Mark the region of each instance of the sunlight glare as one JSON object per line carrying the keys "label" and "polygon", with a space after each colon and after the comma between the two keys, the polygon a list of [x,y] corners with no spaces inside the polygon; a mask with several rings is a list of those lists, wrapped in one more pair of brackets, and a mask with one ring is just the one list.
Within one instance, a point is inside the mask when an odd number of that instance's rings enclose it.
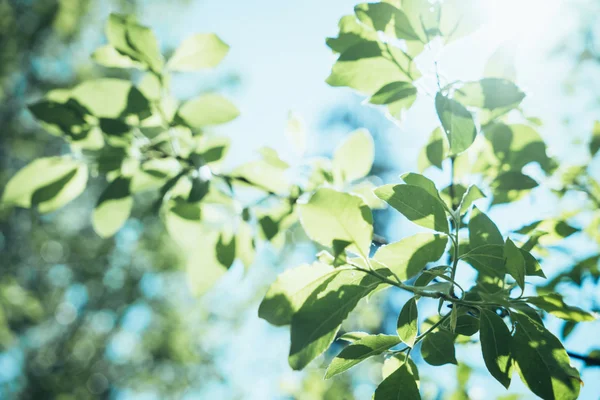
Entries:
{"label": "sunlight glare", "polygon": [[550,22],[553,16],[559,9],[559,0],[493,0],[488,2],[488,19],[490,22],[489,27],[486,31],[489,38],[497,40],[524,40],[528,41],[533,40],[547,33],[551,30],[552,26]]}

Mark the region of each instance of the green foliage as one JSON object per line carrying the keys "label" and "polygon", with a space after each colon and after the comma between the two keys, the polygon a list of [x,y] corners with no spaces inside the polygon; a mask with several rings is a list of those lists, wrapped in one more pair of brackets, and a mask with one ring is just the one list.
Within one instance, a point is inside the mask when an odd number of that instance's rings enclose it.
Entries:
{"label": "green foliage", "polygon": [[[84,192],[90,171],[108,181],[93,212],[92,226],[103,239],[116,234],[134,212],[140,198],[153,198],[150,212],[161,217],[168,233],[183,251],[191,290],[199,296],[211,287],[238,260],[248,268],[254,261],[259,240],[281,249],[289,231],[299,229],[319,247],[318,262],[285,270],[271,285],[259,306],[258,316],[276,326],[290,325],[291,344],[288,361],[293,370],[301,370],[331,347],[343,323],[363,299],[385,288],[408,291],[412,296],[398,312],[396,335],[352,333],[339,338],[351,342],[331,362],[324,377],[331,378],[371,357],[384,355],[383,379],[375,391],[374,399],[420,398],[418,370],[410,355],[418,345],[424,361],[433,366],[458,363],[456,348],[479,336],[483,359],[491,375],[508,389],[514,367],[532,392],[544,399],[576,399],[581,381],[560,341],[545,328],[539,309],[574,324],[595,319],[593,315],[566,302],[551,290],[566,279],[581,285],[584,274],[598,281],[598,255],[585,260],[539,289],[538,296],[525,296],[529,276],[546,277],[535,255],[581,230],[562,217],[533,222],[514,233],[525,242],[506,238],[490,217],[473,203],[488,197],[490,206],[519,200],[541,184],[523,171],[528,164],[537,163],[545,176],[555,173],[557,162],[548,157],[543,140],[529,122],[514,124],[507,117],[526,96],[516,84],[504,78],[490,77],[468,82],[442,82],[435,63],[437,92],[428,103],[440,120],[420,154],[419,167],[424,174],[430,166],[450,170],[449,186],[440,191],[428,176],[412,173],[401,175],[404,183],[376,186],[368,179],[375,157],[375,144],[367,130],[357,130],[336,148],[332,160],[309,160],[307,178],[294,182],[289,175],[292,166],[271,148],[263,146],[257,159],[227,170],[221,169],[230,141],[210,135],[209,128],[235,120],[240,112],[229,100],[215,93],[203,93],[182,102],[171,94],[170,74],[217,67],[230,48],[214,34],[197,34],[185,40],[166,63],[153,32],[128,16],[112,14],[106,26],[108,44],[94,51],[92,59],[110,68],[135,68],[145,72],[138,86],[124,79],[104,78],[86,81],[69,90],[54,91],[30,106],[30,111],[51,134],[64,138],[73,155],[37,159],[17,173],[5,187],[1,204],[53,212]],[[436,38],[445,45],[474,31],[483,22],[474,16],[475,1],[453,0],[433,4],[426,0],[407,0],[360,4],[339,22],[339,36],[326,41],[338,57],[327,80],[330,85],[349,87],[367,96],[369,104],[385,105],[392,118],[400,119],[422,93],[415,81],[422,76],[413,60]],[[418,233],[371,251],[374,234],[373,210],[388,205],[413,223],[436,233]],[[574,190],[585,192],[596,205],[600,204],[600,184],[578,171],[564,176],[561,194]],[[306,135],[300,119],[290,114],[286,134],[300,155],[305,151]],[[457,278],[458,268],[474,267],[478,276],[471,286]],[[416,304],[428,301],[438,302],[438,312],[421,316]],[[265,197],[248,205],[237,189],[260,193]],[[597,125],[588,148],[592,157],[598,152]],[[464,391],[470,370],[462,365],[460,390]]]}

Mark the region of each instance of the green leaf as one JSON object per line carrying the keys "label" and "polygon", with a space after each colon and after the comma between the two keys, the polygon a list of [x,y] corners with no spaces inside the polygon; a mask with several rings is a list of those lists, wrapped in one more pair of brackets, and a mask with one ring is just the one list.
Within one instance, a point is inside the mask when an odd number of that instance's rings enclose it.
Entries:
{"label": "green leaf", "polygon": [[520,250],[523,257],[525,261],[526,276],[537,276],[542,278],[546,278],[546,277],[542,269],[540,264],[536,258],[527,251],[522,248]]}
{"label": "green leaf", "polygon": [[110,44],[119,52],[130,57],[136,61],[142,62],[155,72],[160,72],[164,63],[156,38],[150,29],[135,22],[135,19],[131,16],[121,15],[112,13],[109,17],[106,27],[106,34]]}
{"label": "green leaf", "polygon": [[357,5],[354,9],[357,17],[363,24],[377,31],[383,32],[388,35],[397,39],[418,40],[419,38],[413,29],[406,15],[399,9],[388,3],[365,3]]}
{"label": "green leaf", "polygon": [[501,233],[493,221],[476,207],[474,207],[471,213],[471,216],[468,224],[469,232],[469,239],[470,247],[473,249],[486,245],[499,245],[504,246],[504,241]]}
{"label": "green leaf", "polygon": [[455,330],[455,333],[465,336],[471,336],[478,332],[480,328],[480,324],[478,319],[472,316],[467,314],[457,316],[457,322]]}
{"label": "green leaf", "polygon": [[140,118],[144,118],[151,115],[150,103],[139,90],[128,81],[111,78],[104,78],[82,82],[72,90],[72,97],[96,117],[103,118],[124,118],[130,115],[136,115]]}
{"label": "green leaf", "polygon": [[86,136],[90,128],[85,118],[85,111],[75,100],[70,100],[63,103],[50,100],[43,100],[36,103],[29,105],[28,108],[38,121],[51,133],[57,135],[65,135],[73,139],[77,139]]}
{"label": "green leaf", "polygon": [[513,277],[522,290],[524,290],[525,284],[525,260],[519,248],[514,244],[510,238],[507,238],[504,248],[504,255],[506,262],[506,269],[509,274]]}
{"label": "green leaf", "polygon": [[559,219],[547,219],[536,221],[528,225],[523,227],[516,231],[518,234],[531,235],[540,234],[536,241],[543,246],[550,246],[580,231],[581,230],[568,224],[565,220]]}
{"label": "green leaf", "polygon": [[446,134],[449,142],[450,151],[456,155],[468,149],[474,141],[477,133],[477,129],[474,122],[473,117],[469,111],[462,105],[456,101],[448,98],[440,93],[437,93],[435,100],[436,109],[439,119]]}
{"label": "green leaf", "polygon": [[426,362],[431,365],[436,366],[447,364],[458,364],[455,356],[454,335],[447,331],[440,330],[426,335],[422,342],[421,350],[421,354]]}
{"label": "green leaf", "polygon": [[412,106],[417,97],[417,90],[411,82],[397,81],[386,84],[374,93],[369,100],[370,104],[383,105],[387,105],[389,113],[393,118],[402,119],[404,112]]}
{"label": "green leaf", "polygon": [[515,313],[513,317],[516,327],[512,342],[512,355],[522,380],[529,388],[534,393],[545,400],[575,400],[579,394],[581,381],[578,371],[570,365],[569,357],[559,340],[541,325],[524,315]]}
{"label": "green leaf", "polygon": [[446,236],[428,233],[422,233],[404,238],[397,242],[380,247],[375,254],[373,259],[384,265],[403,281],[412,278],[425,268],[427,263],[439,260],[443,254],[448,242],[448,237]]}
{"label": "green leaf", "polygon": [[359,338],[343,349],[332,361],[326,371],[325,379],[328,379],[345,371],[356,365],[366,359],[373,356],[379,355],[400,343],[400,339],[396,336],[378,334],[380,335],[370,335]]}
{"label": "green leaf", "polygon": [[480,1],[476,0],[446,0],[441,6],[441,11],[439,15],[439,27],[440,35],[444,37],[446,43],[448,43],[470,34],[478,29],[484,21],[485,11]]}
{"label": "green leaf", "polygon": [[462,198],[459,209],[461,215],[465,214],[469,209],[473,203],[475,201],[486,197],[484,193],[475,185],[470,185]]}
{"label": "green leaf", "polygon": [[596,318],[591,314],[577,307],[567,305],[560,294],[555,293],[551,293],[547,295],[536,297],[528,297],[527,302],[532,304],[553,315],[564,320],[576,322],[594,321]]}
{"label": "green leaf", "polygon": [[172,71],[195,71],[201,69],[216,67],[223,59],[227,54],[229,50],[229,46],[216,35],[212,33],[208,34],[196,34],[184,40],[176,50],[167,63],[167,68]]}
{"label": "green leaf", "polygon": [[365,129],[359,129],[351,134],[336,150],[333,157],[333,170],[335,175],[340,177],[341,181],[346,182],[350,182],[367,176],[371,169],[374,159],[374,144],[371,134]]}
{"label": "green leaf", "polygon": [[222,124],[232,121],[240,115],[239,110],[228,100],[222,96],[217,94],[205,94],[187,101],[178,109],[178,114],[189,127],[196,128],[201,128],[206,126]]}
{"label": "green leaf", "polygon": [[397,332],[400,339],[409,347],[413,347],[418,333],[418,311],[416,298],[413,297],[405,303],[399,315],[397,322]]}
{"label": "green leaf", "polygon": [[553,161],[547,156],[545,143],[537,131],[528,125],[517,124],[509,125],[500,123],[496,123],[485,128],[484,135],[488,141],[492,144],[494,155],[498,159],[505,169],[509,169],[515,171],[520,171],[526,165],[533,162],[538,163],[545,172],[550,172],[554,167]]}
{"label": "green leaf", "polygon": [[421,399],[415,375],[409,370],[409,364],[405,363],[386,378],[385,378],[377,388],[374,394],[373,400],[390,400],[394,399],[413,400],[419,400]]}
{"label": "green leaf", "polygon": [[479,81],[468,82],[458,88],[454,94],[454,99],[458,101],[463,105],[493,110],[500,108],[516,108],[526,96],[513,82],[504,79],[496,78],[485,78]]}
{"label": "green leaf", "polygon": [[377,39],[377,33],[364,25],[358,22],[354,15],[348,15],[341,18],[338,25],[340,31],[337,38],[326,38],[326,44],[335,52],[342,53],[354,45],[363,41],[372,41]]}
{"label": "green leaf", "polygon": [[432,131],[429,140],[419,157],[419,170],[422,172],[431,165],[435,166],[441,170],[443,161],[447,156],[449,151],[447,142],[444,138],[442,129],[438,127]]}
{"label": "green leaf", "polygon": [[538,183],[532,178],[520,172],[516,171],[508,171],[503,173],[496,177],[495,181],[493,183],[493,189],[501,191],[520,191],[529,190],[534,188],[538,186]]}
{"label": "green leaf", "polygon": [[355,196],[330,189],[322,188],[315,192],[308,203],[300,205],[300,220],[305,231],[310,238],[324,246],[332,248],[335,240],[346,241],[352,243],[347,249],[352,252],[363,257],[368,257],[373,232],[371,211],[360,197]]}
{"label": "green leaf", "polygon": [[592,136],[589,145],[589,150],[592,157],[594,157],[600,148],[600,121],[596,121],[592,132]]}
{"label": "green leaf", "polygon": [[449,233],[449,228],[446,213],[443,206],[438,199],[421,187],[410,185],[385,185],[375,190],[375,194],[410,220],[418,225],[444,233]]}
{"label": "green leaf", "polygon": [[296,268],[290,269],[279,275],[277,279],[270,287],[259,307],[258,313],[259,317],[274,325],[279,326],[287,325],[291,323],[292,316],[315,290],[325,282],[337,275],[339,271],[328,265],[320,263],[316,263],[312,265],[304,265]]}
{"label": "green leaf", "polygon": [[439,21],[441,12],[439,3],[432,3],[427,0],[401,0],[402,9],[406,14],[412,26],[422,42],[427,43],[436,36],[439,35]]}
{"label": "green leaf", "polygon": [[371,95],[387,84],[397,81],[412,81],[418,78],[419,74],[409,57],[400,49],[375,41],[361,41],[348,48],[342,53],[333,67],[331,74],[327,79],[328,84],[335,87],[346,86],[368,95]]}
{"label": "green leaf", "polygon": [[240,178],[245,181],[250,185],[260,190],[285,195],[289,192],[291,186],[286,173],[287,168],[284,168],[280,165],[275,165],[263,159],[244,164],[238,167],[231,172],[230,176]]}
{"label": "green leaf", "polygon": [[480,340],[483,357],[487,368],[493,377],[505,387],[508,388],[511,382],[512,370],[511,342],[512,338],[508,328],[502,319],[494,312],[482,308],[480,315]]}
{"label": "green leaf", "polygon": [[94,229],[98,235],[105,238],[113,235],[122,227],[129,217],[133,206],[133,198],[130,191],[131,178],[119,177],[110,183],[101,195],[93,212],[92,221]]}
{"label": "green leaf", "polygon": [[460,257],[469,263],[477,270],[485,274],[499,278],[503,278],[505,274],[504,259],[504,246],[491,244],[492,245],[484,245],[472,249],[466,246],[461,246],[461,251],[466,250],[464,254]]}
{"label": "green leaf", "polygon": [[333,341],[343,321],[356,306],[361,298],[366,296],[381,284],[380,280],[368,274],[353,270],[343,269],[338,269],[338,273],[321,283],[306,299],[297,312],[293,314],[291,324],[291,345],[289,359],[290,366],[295,370],[300,370],[327,349]]}
{"label": "green leaf", "polygon": [[136,61],[130,57],[121,53],[112,46],[110,45],[104,45],[95,50],[91,57],[95,62],[106,67],[115,68],[131,68],[144,69],[144,65]]}
{"label": "green leaf", "polygon": [[7,184],[2,195],[2,204],[9,206],[17,206],[26,208],[37,207],[41,213],[49,213],[62,207],[79,196],[87,186],[88,170],[85,164],[67,157],[50,157],[37,159],[16,173]]}

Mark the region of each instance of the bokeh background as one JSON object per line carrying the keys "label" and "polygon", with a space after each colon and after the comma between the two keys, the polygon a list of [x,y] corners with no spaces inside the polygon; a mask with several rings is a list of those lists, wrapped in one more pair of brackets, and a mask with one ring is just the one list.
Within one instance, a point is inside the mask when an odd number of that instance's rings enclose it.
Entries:
{"label": "bokeh background", "polygon": [[[90,213],[102,186],[100,182],[63,210],[43,217],[29,210],[17,210],[0,218],[0,399],[27,399],[369,399],[381,372],[377,361],[369,362],[338,378],[323,382],[324,365],[341,348],[335,346],[304,372],[294,372],[287,366],[288,328],[274,328],[257,317],[257,307],[268,286],[282,270],[310,260],[314,251],[309,243],[292,238],[282,252],[263,246],[249,271],[237,264],[206,296],[194,299],[187,286],[181,258],[157,217],[139,213],[113,239],[101,240],[90,227]],[[422,95],[400,125],[387,120],[381,110],[360,104],[363,99],[349,90],[329,87],[325,82],[335,57],[325,44],[325,38],[337,34],[337,20],[352,12],[355,0],[253,1],[231,0],[0,0],[0,188],[16,171],[33,159],[67,151],[64,142],[43,132],[25,107],[52,88],[68,87],[91,77],[128,75],[93,65],[88,55],[104,42],[103,25],[110,12],[132,13],[155,31],[166,53],[194,32],[216,32],[232,49],[219,69],[177,77],[173,83],[176,94],[183,99],[214,88],[229,95],[243,112],[238,119],[218,130],[234,140],[228,163],[233,166],[255,157],[254,150],[268,144],[294,163],[295,157],[283,134],[290,110],[303,117],[309,132],[309,155],[329,155],[348,132],[366,126],[376,139],[376,158],[373,173],[386,182],[395,182],[399,173],[416,169],[418,153],[437,121],[431,98]],[[455,79],[479,79],[488,58],[502,44],[514,50],[518,85],[529,94],[523,105],[526,113],[544,121],[540,131],[551,155],[566,163],[578,163],[600,106],[600,29],[596,23],[600,8],[597,0],[485,0],[490,20],[481,31],[442,50],[435,49],[417,61],[424,72],[432,72],[434,56],[445,76]],[[493,399],[506,394],[486,373],[476,345],[461,347],[457,356],[471,368],[442,367],[433,369],[419,362],[425,399]],[[574,196],[559,205],[542,189],[515,204],[494,207],[490,214],[504,232],[544,217],[557,215],[562,207],[576,209],[583,198]],[[409,295],[384,292],[361,305],[344,326],[363,330],[393,332],[398,311]],[[543,264],[548,276],[597,251],[597,245],[577,233]],[[597,324],[577,328],[566,342],[567,349],[584,354],[600,346]],[[383,211],[376,216],[378,232],[392,241],[411,233],[411,227],[395,214]],[[588,283],[578,290],[565,289],[571,303],[598,310],[600,299],[598,287]],[[600,392],[600,368],[585,368],[581,399],[597,399]],[[509,399],[532,398],[515,378]],[[449,178],[439,171],[433,178],[442,186]],[[598,160],[588,170],[599,179]],[[550,328],[559,329],[558,321],[550,320]],[[467,383],[457,391],[457,381]]]}

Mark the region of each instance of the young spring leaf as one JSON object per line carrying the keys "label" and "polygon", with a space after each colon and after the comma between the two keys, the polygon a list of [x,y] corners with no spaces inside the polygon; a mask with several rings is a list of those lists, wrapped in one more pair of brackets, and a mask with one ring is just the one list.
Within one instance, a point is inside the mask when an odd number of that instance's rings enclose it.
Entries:
{"label": "young spring leaf", "polygon": [[594,321],[596,318],[591,314],[577,307],[568,305],[564,301],[561,295],[556,293],[551,293],[543,296],[531,297],[527,299],[528,302],[557,317],[568,321],[577,322]]}
{"label": "young spring leaf", "polygon": [[355,196],[323,187],[315,192],[307,204],[300,205],[300,220],[305,231],[311,239],[327,247],[333,247],[334,240],[346,241],[351,243],[348,250],[364,257],[368,257],[373,232],[371,211],[360,197]]}
{"label": "young spring leaf", "polygon": [[404,280],[412,278],[425,268],[427,263],[439,260],[443,254],[448,242],[448,237],[444,235],[433,234],[429,233],[422,233],[407,237],[397,242],[380,247],[375,254],[373,258],[390,269],[399,279]]}
{"label": "young spring leaf", "polygon": [[454,98],[462,104],[468,106],[490,109],[491,110],[508,107],[516,108],[526,96],[513,82],[504,79],[494,78],[485,78],[479,81],[468,82],[458,88],[454,94]]}
{"label": "young spring leaf", "polygon": [[357,18],[365,25],[377,31],[383,32],[388,35],[397,39],[415,40],[419,39],[403,11],[388,3],[383,2],[381,3],[363,3],[358,5],[354,8]]}
{"label": "young spring leaf", "polygon": [[456,101],[447,97],[438,92],[435,99],[436,110],[440,121],[448,138],[451,153],[456,155],[468,149],[474,141],[477,133],[477,129],[471,114],[466,108]]}
{"label": "young spring leaf", "polygon": [[370,96],[387,84],[397,81],[407,81],[411,82],[419,77],[419,73],[409,57],[401,49],[375,41],[360,41],[346,49],[340,56],[334,65],[331,73],[327,80],[328,84],[335,87],[346,86],[357,90]]}
{"label": "young spring leaf", "polygon": [[320,263],[316,263],[312,265],[305,265],[290,269],[279,275],[276,280],[270,287],[259,307],[258,313],[259,317],[276,326],[280,326],[287,325],[291,323],[292,316],[306,300],[317,288],[337,275],[340,272],[329,265]]}
{"label": "young spring leaf", "polygon": [[399,315],[397,323],[397,333],[403,343],[410,347],[413,347],[418,333],[418,311],[416,298],[412,297],[403,307]]}
{"label": "young spring leaf", "polygon": [[421,226],[444,233],[448,233],[449,231],[447,216],[444,208],[437,198],[421,187],[410,185],[385,185],[375,190],[375,194],[394,208],[399,211],[406,217],[413,222]]}
{"label": "young spring leaf", "polygon": [[326,372],[325,379],[328,379],[349,369],[367,358],[378,355],[400,343],[400,339],[396,336],[386,335],[381,334],[379,335],[370,335],[359,338],[346,347],[333,359]]}
{"label": "young spring leaf", "polygon": [[578,371],[570,365],[569,357],[559,340],[541,325],[525,315],[514,313],[513,320],[517,326],[513,337],[511,353],[514,357],[515,365],[523,382],[528,386],[531,391],[545,400],[575,400],[579,394],[581,381]]}
{"label": "young spring leaf", "polygon": [[150,117],[151,111],[150,103],[140,91],[128,81],[111,78],[102,78],[83,82],[74,88],[72,92],[72,97],[84,107],[93,115],[99,118],[124,118],[130,115],[136,115],[140,118]]}
{"label": "young spring leaf", "polygon": [[315,358],[324,352],[333,341],[343,321],[356,306],[360,300],[374,290],[382,283],[379,279],[368,274],[353,270],[341,269],[336,275],[319,285],[306,299],[297,312],[293,314],[291,322],[291,347],[288,361],[291,367],[296,370],[302,369]]}
{"label": "young spring leaf", "polygon": [[435,166],[439,169],[442,169],[442,163],[447,156],[449,151],[447,141],[444,137],[442,129],[438,127],[432,131],[428,142],[419,156],[418,164],[419,166],[419,170],[422,172],[431,165]]}
{"label": "young spring leaf", "polygon": [[504,240],[499,230],[493,221],[476,207],[474,207],[468,224],[469,232],[469,243],[471,248],[475,249],[481,246],[488,245],[504,245]]}
{"label": "young spring leaf", "polygon": [[448,331],[440,330],[426,335],[422,342],[421,350],[421,354],[426,362],[431,365],[436,366],[447,364],[458,364],[455,356],[454,335]]}
{"label": "young spring leaf", "polygon": [[405,182],[410,185],[417,186],[422,188],[435,198],[438,198],[441,204],[445,207],[445,204],[441,198],[438,190],[433,181],[426,177],[420,174],[412,173],[408,173],[401,175],[401,179]]}
{"label": "young spring leaf", "polygon": [[333,157],[333,170],[335,175],[338,176],[341,182],[350,182],[365,177],[370,172],[374,159],[374,144],[371,134],[365,129],[359,129],[351,134],[336,150]]}
{"label": "young spring leaf", "polygon": [[206,126],[222,124],[229,122],[238,117],[240,113],[236,106],[223,96],[216,94],[210,93],[199,96],[184,103],[178,111],[178,114],[188,126],[198,129]]}
{"label": "young spring leaf", "polygon": [[92,59],[99,64],[111,68],[129,68],[146,69],[142,63],[136,61],[130,57],[122,54],[118,51],[111,45],[105,45],[96,49],[91,56]]}
{"label": "young spring leaf", "polygon": [[483,357],[487,368],[494,378],[507,388],[509,387],[511,380],[512,370],[511,342],[512,338],[509,329],[501,318],[496,313],[482,308],[480,316],[480,340]]}
{"label": "young spring leaf", "polygon": [[105,238],[114,235],[123,225],[129,217],[133,206],[133,198],[130,191],[131,178],[119,177],[110,183],[101,195],[94,210],[92,218],[92,222],[94,229],[100,236]]}
{"label": "young spring leaf", "polygon": [[418,376],[414,375],[410,368],[410,364],[406,362],[384,379],[377,388],[374,394],[373,400],[390,400],[394,399],[417,400],[421,399],[417,382]]}
{"label": "young spring leaf", "polygon": [[342,16],[338,24],[339,30],[339,36],[335,38],[327,38],[326,43],[335,53],[342,53],[349,48],[358,43],[364,40],[367,41],[372,41],[377,39],[377,32],[374,31],[358,21],[354,15]]}
{"label": "young spring leaf", "polygon": [[80,195],[86,187],[88,176],[88,170],[85,164],[67,157],[50,157],[37,159],[19,171],[12,177],[5,187],[2,197],[2,203],[7,206],[17,206],[26,208],[35,207],[42,213],[49,213],[62,207]]}
{"label": "young spring leaf", "polygon": [[172,71],[177,71],[184,72],[216,67],[223,59],[227,54],[229,50],[229,46],[220,39],[217,35],[212,33],[208,34],[196,34],[184,40],[175,51],[167,63],[167,68]]}
{"label": "young spring leaf", "polygon": [[118,52],[142,64],[156,72],[160,72],[163,65],[163,61],[156,38],[150,29],[136,23],[134,17],[126,15],[122,15],[114,13],[110,15],[106,25],[106,36],[111,46],[115,48]]}
{"label": "young spring leaf", "polygon": [[385,85],[375,92],[368,101],[372,104],[381,105],[387,105],[390,115],[394,118],[401,119],[405,110],[407,110],[412,106],[416,99],[417,95],[417,89],[411,82],[397,81]]}
{"label": "young spring leaf", "polygon": [[486,197],[484,193],[475,185],[470,185],[467,190],[463,196],[459,207],[460,215],[464,215],[469,209],[473,203],[475,201]]}
{"label": "young spring leaf", "polygon": [[504,257],[506,261],[506,270],[515,280],[522,290],[524,290],[525,282],[525,260],[520,250],[514,243],[510,238],[507,238],[504,248]]}

